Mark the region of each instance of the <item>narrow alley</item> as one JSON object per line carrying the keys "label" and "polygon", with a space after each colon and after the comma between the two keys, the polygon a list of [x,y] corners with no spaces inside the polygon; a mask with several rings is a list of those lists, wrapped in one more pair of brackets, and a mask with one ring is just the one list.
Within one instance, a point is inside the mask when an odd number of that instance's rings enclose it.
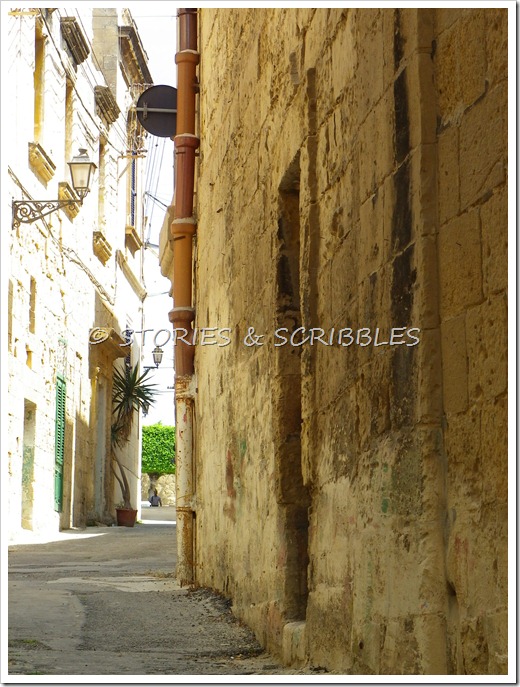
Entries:
{"label": "narrow alley", "polygon": [[339,4],[312,7],[305,3],[178,7],[173,2],[116,3],[3,7],[6,116],[4,227],[4,433],[3,521],[8,546],[1,681],[69,683],[325,683],[441,681],[517,681],[515,481],[517,474],[515,435],[507,426],[517,407],[507,389],[516,372],[516,301],[508,294],[515,275],[518,234],[515,223],[516,114],[515,110],[516,2]]}
{"label": "narrow alley", "polygon": [[273,657],[263,651],[250,631],[235,619],[226,600],[204,589],[180,588],[174,578],[176,529],[174,508],[143,509],[142,522],[134,527],[92,527],[85,530],[62,532],[49,542],[16,544],[9,548],[9,675],[211,675],[317,674],[309,670],[291,670],[281,667]]}

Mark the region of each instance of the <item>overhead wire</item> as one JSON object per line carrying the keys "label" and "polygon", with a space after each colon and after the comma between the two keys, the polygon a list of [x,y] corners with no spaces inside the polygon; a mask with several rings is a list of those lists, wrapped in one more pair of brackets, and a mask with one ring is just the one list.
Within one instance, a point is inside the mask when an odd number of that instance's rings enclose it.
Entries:
{"label": "overhead wire", "polygon": [[[121,136],[126,142],[127,152],[140,152],[144,131],[137,119],[137,114],[134,108],[139,97],[143,91],[153,85],[152,83],[132,83],[128,87],[134,107],[130,108],[128,112],[128,116],[126,124],[127,130],[123,129],[119,121],[114,122],[114,126],[119,129]],[[92,43],[86,31],[78,9],[75,9],[77,15],[92,54],[93,61],[100,72],[104,73]],[[86,64],[95,81],[95,76],[92,70],[92,65],[88,62],[84,62],[81,66]],[[119,54],[121,54],[121,36],[118,41]]]}
{"label": "overhead wire", "polygon": [[[67,69],[62,57],[61,52],[54,39],[51,28],[48,23],[42,9],[40,9],[40,16],[46,27],[49,36],[57,54],[64,72],[67,73]],[[99,134],[104,134],[100,126],[95,119],[90,110],[85,104],[77,88],[75,83],[72,83],[73,88],[82,107],[92,122]],[[123,152],[107,137],[107,142],[113,149],[117,151],[120,156]],[[120,141],[125,145],[127,141]]]}
{"label": "overhead wire", "polygon": [[[103,135],[109,145],[122,157],[133,156],[148,152],[146,159],[144,191],[144,215],[147,221],[147,243],[151,235],[155,202],[161,202],[156,197],[160,178],[160,174],[164,159],[166,140],[150,135],[150,143],[148,151],[143,150],[141,146],[146,135],[137,119],[135,108],[129,108],[126,132],[119,121],[114,122],[108,133],[104,131],[93,116],[90,110],[85,104],[74,82],[73,85],[74,90],[83,109],[94,125],[99,135]],[[93,62],[101,74],[103,73],[98,57],[86,30],[79,10],[75,7],[74,11],[79,22],[90,50]],[[98,80],[89,60],[80,65],[81,71],[93,93]],[[40,8],[40,16],[45,25],[64,72],[68,72],[44,12]],[[140,94],[152,84],[132,84],[129,89],[135,104]],[[122,150],[114,144],[113,137],[117,138]],[[58,8],[58,15],[60,19],[65,16]],[[164,207],[169,207],[164,203]]]}
{"label": "overhead wire", "polygon": [[[89,109],[83,101],[75,83],[71,83],[81,105],[93,123],[99,135],[103,135],[108,144],[117,151],[120,157],[132,157],[143,156],[147,151],[143,148],[144,140],[147,135],[137,118],[137,113],[134,107],[129,108],[126,123],[126,132],[119,121],[114,122],[110,128],[109,132],[103,130],[93,117]],[[74,12],[79,22],[90,50],[92,61],[102,75],[103,73],[97,54],[85,28],[80,11],[75,7]],[[98,79],[92,68],[91,61],[86,61],[79,65],[82,73],[93,93]],[[44,13],[40,9],[40,16],[46,27],[49,35],[60,60],[63,69],[66,74],[67,70],[53,36],[51,28]],[[162,158],[157,169],[156,164],[156,155],[153,155],[152,175],[145,184],[145,189],[151,188],[155,177],[155,190],[158,184],[158,176],[162,162]],[[152,84],[130,84],[129,89],[134,106],[141,93]],[[111,138],[111,134],[117,138],[123,150],[118,149]],[[65,16],[58,8],[58,18]],[[119,38],[119,49],[121,49],[120,43],[121,39]],[[153,147],[153,153],[157,152]],[[164,141],[162,150],[164,152]]]}
{"label": "overhead wire", "polygon": [[[116,120],[110,128],[110,136],[105,136],[109,145],[122,156],[140,147],[140,140],[143,136],[143,130],[136,118],[136,111],[130,107],[126,132],[120,121]],[[93,93],[96,85],[100,85],[89,61],[85,61],[79,65],[81,71]],[[76,16],[83,30],[84,37],[88,44],[92,56],[92,60],[101,74],[103,73],[99,60],[84,26],[79,10],[75,9]],[[72,83],[74,90],[83,108],[95,126],[99,134],[105,135],[105,131],[101,128],[92,115],[91,111],[82,100],[75,83]],[[41,8],[40,16],[46,27],[49,35],[60,60],[63,69],[67,74],[67,69],[64,63],[59,49],[53,37],[51,28]],[[129,88],[134,104],[142,91],[152,84],[132,84]],[[110,138],[111,133],[119,140],[123,150],[119,150]],[[58,8],[58,15],[60,19],[64,16]],[[134,133],[133,141],[128,133]]]}
{"label": "overhead wire", "polygon": [[[147,159],[148,162],[145,174],[145,215],[147,219],[146,235],[146,239],[145,243],[149,243],[151,235],[153,217],[155,206],[154,202],[162,202],[157,199],[157,191],[160,179],[160,175],[163,163],[166,144],[166,139],[152,136],[151,154]],[[168,206],[165,202],[163,207],[167,208]],[[160,153],[157,149],[160,148]]]}
{"label": "overhead wire", "polygon": [[[92,60],[98,71],[103,75],[103,70],[100,63],[91,40],[90,39],[83,23],[79,9],[76,8],[75,11],[83,32],[85,39],[87,42],[92,56]],[[90,60],[85,60],[80,66],[84,75],[92,89],[92,81],[96,84],[97,80],[96,76],[93,71]],[[121,140],[124,141],[127,148],[131,148],[128,141],[128,131],[125,131],[118,119],[112,125],[118,132]],[[119,40],[118,47],[120,52],[120,38]],[[58,9],[59,16],[62,17],[60,10]],[[87,70],[92,78],[92,80],[89,77]]]}
{"label": "overhead wire", "polygon": [[[135,109],[131,109],[128,124],[133,125],[128,127],[130,132],[136,132],[134,139],[129,139],[128,133],[123,130],[119,121],[107,131],[99,125],[92,113],[91,109],[85,103],[76,85],[75,80],[70,81],[82,109],[95,128],[99,135],[103,135],[108,145],[116,151],[120,156],[125,157],[125,153],[138,152],[140,140],[147,135],[138,123]],[[166,144],[166,140],[150,135],[151,143],[149,153],[146,157],[145,199],[150,212],[148,220],[148,241],[151,233],[151,225],[155,203],[161,203],[157,196],[161,168],[163,163]],[[113,305],[113,299],[74,250],[60,243],[53,234],[50,225],[43,219],[49,235],[52,241],[70,261],[76,264],[81,268],[96,287],[102,299]],[[54,37],[52,28],[45,14],[44,9],[39,8],[39,16],[44,25],[65,74],[69,71]],[[100,85],[92,68],[90,61],[80,64],[81,72],[93,93],[96,85]],[[74,9],[90,49],[93,63],[103,75],[96,53],[86,31],[79,11]],[[152,84],[132,84],[129,90],[133,89],[132,98],[135,103],[139,95]],[[12,170],[8,169],[10,174],[26,196],[31,197]],[[60,11],[58,15],[60,19],[64,16]],[[166,203],[162,205],[167,208]]]}
{"label": "overhead wire", "polygon": [[159,199],[148,192],[145,192],[145,195],[148,196],[154,201],[161,205],[166,209],[168,208],[168,205]]}

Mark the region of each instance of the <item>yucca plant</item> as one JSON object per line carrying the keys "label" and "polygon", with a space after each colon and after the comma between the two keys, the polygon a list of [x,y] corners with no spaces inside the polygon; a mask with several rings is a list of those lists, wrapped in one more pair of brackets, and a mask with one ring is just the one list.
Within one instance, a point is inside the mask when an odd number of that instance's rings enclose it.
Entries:
{"label": "yucca plant", "polygon": [[155,400],[155,384],[147,384],[147,378],[150,372],[148,368],[140,377],[137,363],[133,368],[125,365],[122,371],[118,369],[114,370],[113,383],[113,412],[115,419],[114,424],[117,430],[117,434],[120,439],[118,443],[128,438],[133,420],[134,411],[142,410],[146,413]]}
{"label": "yucca plant", "polygon": [[112,463],[112,470],[116,478],[119,483],[122,495],[122,499],[121,504],[116,506],[116,508],[121,508],[127,510],[134,510],[131,501],[131,492],[129,483],[125,473],[125,468],[113,451],[112,453],[112,459],[118,466],[120,474],[119,476]]}
{"label": "yucca plant", "polygon": [[[121,488],[123,508],[133,510],[131,503],[131,490],[125,472],[125,468],[115,453],[115,448],[120,447],[128,441],[135,411],[143,410],[145,413],[155,401],[155,384],[151,384],[146,381],[151,370],[147,370],[140,376],[137,363],[133,368],[125,365],[123,369],[115,369],[113,379],[113,413],[114,419],[111,429],[112,457],[113,463],[111,464],[112,470]],[[114,463],[118,466],[119,474],[114,467]]]}

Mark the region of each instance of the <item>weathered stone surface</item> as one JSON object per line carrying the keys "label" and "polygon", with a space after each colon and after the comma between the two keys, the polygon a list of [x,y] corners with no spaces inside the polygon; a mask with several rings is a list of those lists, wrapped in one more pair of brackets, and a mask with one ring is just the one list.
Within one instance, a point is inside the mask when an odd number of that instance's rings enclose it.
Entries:
{"label": "weathered stone surface", "polygon": [[[507,642],[504,633],[506,540],[507,517],[504,503],[507,489],[507,427],[505,418],[507,379],[507,215],[505,186],[507,158],[507,66],[507,13],[498,9],[480,11],[439,9],[436,13],[439,34],[435,55],[435,74],[439,88],[439,202],[441,226],[439,236],[444,401],[446,415],[445,446],[448,469],[447,513],[448,519],[446,563],[450,588],[447,622],[448,667],[451,672],[507,672]],[[459,61],[456,56],[467,47],[467,59]],[[470,25],[476,31],[468,35]]]}
{"label": "weathered stone surface", "polygon": [[469,366],[468,370],[469,390],[470,398],[477,400],[482,396],[487,399],[496,397],[506,392],[507,388],[507,329],[505,325],[507,321],[507,309],[505,295],[496,295],[478,306],[467,311],[466,330]]}
{"label": "weathered stone surface", "polygon": [[441,312],[444,317],[453,316],[482,301],[482,259],[481,254],[482,248],[480,234],[480,220],[478,212],[474,210],[464,213],[439,229],[439,248],[441,304]]}
{"label": "weathered stone surface", "polygon": [[506,290],[508,278],[508,237],[507,206],[507,194],[506,187],[504,186],[496,190],[489,200],[481,206],[480,214],[482,237],[482,254],[484,289],[484,294],[487,298],[492,294]]}
{"label": "weathered stone surface", "polygon": [[505,182],[507,162],[507,84],[502,82],[489,92],[488,97],[478,101],[467,113],[461,123],[460,130],[460,199],[462,211],[475,202],[483,200],[496,186]]}
{"label": "weathered stone surface", "polygon": [[466,411],[468,404],[468,358],[466,342],[466,326],[465,315],[444,321],[441,328],[443,372],[443,385],[444,407],[447,413],[456,413]]}
{"label": "weathered stone surface", "polygon": [[459,129],[454,126],[450,126],[440,133],[437,146],[439,165],[438,182],[439,180],[439,222],[443,224],[459,214],[460,205],[459,152]]}
{"label": "weathered stone surface", "polygon": [[[233,329],[233,344],[223,349],[199,348],[196,354],[197,581],[225,592],[265,645],[287,657],[347,673],[439,673],[504,671],[505,523],[503,511],[491,514],[491,506],[505,499],[505,445],[498,435],[505,423],[505,154],[504,29],[496,10],[314,8],[278,10],[201,10],[201,163],[198,184],[197,317],[212,327],[220,323]],[[351,328],[354,342],[349,346],[313,340],[292,351],[274,348],[273,331],[279,324],[319,328],[325,339],[332,329]],[[388,344],[392,327],[420,327],[419,345]],[[260,347],[243,345],[248,326],[265,336]],[[375,331],[387,344],[374,346]],[[482,557],[477,557],[477,543],[483,536]],[[296,592],[304,602],[295,612]]]}
{"label": "weathered stone surface", "polygon": [[[485,39],[486,27],[486,20],[485,11],[475,12],[465,14],[438,37],[436,49],[436,76],[439,98],[439,104],[443,124],[455,121],[482,96],[485,90],[486,64]],[[459,61],[458,57],[464,51],[464,59]]]}
{"label": "weathered stone surface", "polygon": [[[12,199],[30,198],[54,200],[60,198],[64,181],[70,179],[67,163],[83,145],[98,167],[92,179],[90,194],[78,212],[56,211],[32,223],[24,223],[4,233],[9,236],[10,272],[8,375],[10,426],[7,440],[9,464],[9,532],[17,536],[22,528],[51,533],[59,530],[114,519],[114,504],[122,499],[110,467],[111,392],[115,352],[125,354],[116,342],[111,349],[89,344],[89,336],[94,327],[106,327],[118,333],[140,321],[142,305],[125,274],[120,273],[113,254],[104,265],[93,254],[93,235],[102,230],[108,244],[125,253],[124,232],[127,215],[128,180],[120,165],[120,150],[96,113],[93,88],[108,86],[92,51],[78,70],[61,32],[59,12],[43,9],[28,13],[15,11],[5,19],[9,91],[11,95],[8,126],[11,138],[3,154],[13,175],[9,177],[9,194]],[[114,127],[123,132],[131,100],[121,69],[117,26],[129,18],[119,10],[82,7],[70,10],[89,43],[99,47],[98,58],[109,54],[113,68],[111,87],[122,114]],[[58,374],[66,380],[63,455],[63,505],[54,503],[57,436],[56,407]],[[120,456],[133,475],[138,472],[139,438],[137,421]],[[39,150],[40,163],[55,168],[55,175],[41,175],[26,151]],[[130,476],[132,502],[139,503],[138,478]],[[140,274],[141,252],[127,258],[136,274]],[[132,352],[134,365],[140,354],[137,344]],[[139,181],[144,170],[139,160],[137,175]],[[107,20],[112,28],[109,34],[105,31]]]}
{"label": "weathered stone surface", "polygon": [[507,27],[508,19],[508,14],[505,8],[498,8],[485,13],[486,29],[486,46],[487,68],[486,76],[489,84],[492,88],[498,81],[507,80],[508,50],[508,31]]}
{"label": "weathered stone surface", "polygon": [[146,474],[141,475],[141,501],[148,501],[154,490],[157,489],[159,495],[163,506],[174,506],[176,502],[176,495],[175,491],[176,485],[175,475],[161,475],[157,478]]}

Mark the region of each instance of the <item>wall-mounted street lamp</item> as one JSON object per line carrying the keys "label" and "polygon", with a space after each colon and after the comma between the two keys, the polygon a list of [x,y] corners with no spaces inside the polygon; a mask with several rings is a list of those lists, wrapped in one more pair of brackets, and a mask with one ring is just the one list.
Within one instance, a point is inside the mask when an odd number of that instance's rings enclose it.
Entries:
{"label": "wall-mounted street lamp", "polygon": [[96,166],[88,157],[86,148],[79,148],[79,154],[72,159],[68,164],[70,168],[72,183],[74,189],[79,199],[46,200],[31,200],[13,201],[13,226],[19,226],[20,222],[31,223],[65,206],[78,204],[82,205],[83,200],[90,190],[90,182]]}
{"label": "wall-mounted street lamp", "polygon": [[156,368],[158,368],[162,361],[163,355],[163,350],[160,346],[156,346],[152,352],[153,358]]}
{"label": "wall-mounted street lamp", "polygon": [[[160,346],[156,346],[152,352],[153,360],[154,360],[155,368],[158,368],[162,361],[163,355],[163,350]],[[145,371],[153,369],[155,369],[151,366],[145,366],[144,369]]]}

